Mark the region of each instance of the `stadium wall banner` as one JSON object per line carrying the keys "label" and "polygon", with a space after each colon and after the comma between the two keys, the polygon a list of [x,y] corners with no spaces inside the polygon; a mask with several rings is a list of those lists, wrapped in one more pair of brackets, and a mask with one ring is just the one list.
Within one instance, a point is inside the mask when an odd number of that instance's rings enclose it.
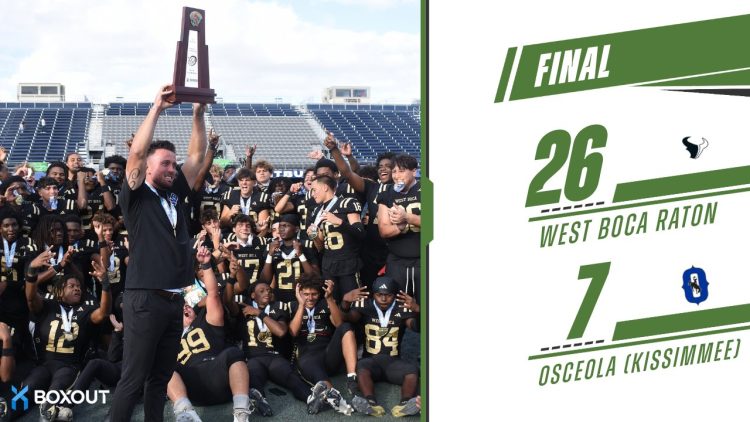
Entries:
{"label": "stadium wall banner", "polygon": [[[440,275],[430,282],[436,290],[441,278],[471,280],[463,322],[456,307],[440,324],[439,333],[463,330],[463,338],[487,338],[477,363],[466,361],[467,382],[484,384],[488,391],[472,393],[477,404],[503,402],[492,414],[503,420],[664,420],[694,421],[745,414],[743,385],[750,366],[750,283],[748,279],[746,240],[750,234],[750,118],[750,56],[745,45],[750,33],[750,11],[727,5],[711,9],[679,4],[627,4],[605,12],[598,3],[583,1],[506,10],[503,17],[476,3],[473,14],[494,16],[498,30],[479,39],[478,32],[469,27],[454,43],[474,39],[484,47],[482,58],[450,48],[435,50],[430,59],[430,88],[443,87],[450,78],[449,60],[462,63],[475,74],[462,88],[464,104],[475,104],[470,113],[448,116],[449,105],[433,94],[430,103],[432,146],[453,138],[451,148],[465,149],[455,139],[492,139],[471,145],[473,169],[482,174],[480,191],[465,184],[462,193],[487,208],[463,215],[475,225],[454,236],[455,225],[441,224],[438,215],[444,209],[447,221],[456,222],[449,200],[436,199],[436,229],[430,257]],[[487,408],[471,416],[448,409],[449,394],[434,386],[429,412],[473,420],[488,415]],[[442,15],[451,16],[450,6],[434,6],[433,42],[440,43]],[[448,195],[456,185],[441,177],[439,159],[432,160],[435,187]],[[455,271],[439,263],[450,259],[451,246],[466,245]],[[431,345],[431,363],[441,362],[457,349],[444,351],[439,342]],[[492,19],[478,15],[471,27],[487,28]],[[454,240],[469,233],[474,242]],[[431,319],[431,334],[439,330]]]}

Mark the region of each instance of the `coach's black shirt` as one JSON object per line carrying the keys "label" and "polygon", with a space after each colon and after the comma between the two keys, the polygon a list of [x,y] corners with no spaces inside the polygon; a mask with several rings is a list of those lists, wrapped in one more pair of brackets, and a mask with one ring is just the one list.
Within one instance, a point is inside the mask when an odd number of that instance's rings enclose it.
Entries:
{"label": "coach's black shirt", "polygon": [[[131,190],[127,183],[123,183],[120,195],[120,202],[131,246],[128,270],[126,277],[126,289],[173,289],[185,287],[194,281],[192,243],[188,233],[188,223],[186,219],[185,199],[190,192],[190,188],[181,170],[177,175],[171,190],[178,196],[177,205],[177,222],[174,231],[165,210],[162,206],[159,196],[152,191],[145,181],[135,190]],[[166,192],[167,198],[170,192]]]}

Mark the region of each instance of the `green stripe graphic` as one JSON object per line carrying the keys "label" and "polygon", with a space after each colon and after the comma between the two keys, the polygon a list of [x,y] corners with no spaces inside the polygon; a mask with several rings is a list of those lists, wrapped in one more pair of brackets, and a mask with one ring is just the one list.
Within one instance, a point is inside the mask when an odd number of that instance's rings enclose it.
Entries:
{"label": "green stripe graphic", "polygon": [[613,203],[679,194],[750,184],[750,166],[744,166],[733,168],[723,169],[704,172],[622,183],[617,185],[613,199]]}
{"label": "green stripe graphic", "polygon": [[517,51],[517,47],[510,47],[508,51],[501,76],[498,89],[495,100],[495,102],[502,102],[505,96],[510,76]]}
{"label": "green stripe graphic", "polygon": [[[740,40],[750,38],[750,15],[738,16],[566,40],[523,46],[515,80],[508,82],[511,86],[510,101],[624,85],[635,85],[676,78],[684,78],[717,72],[750,68],[750,52]],[[499,90],[506,84],[499,84],[496,102],[502,101]],[[546,65],[548,70],[538,73],[541,66]],[[534,86],[539,75],[541,84]]]}
{"label": "green stripe graphic", "polygon": [[669,336],[633,341],[609,344],[601,346],[582,348],[572,348],[557,352],[548,353],[533,355],[529,356],[528,360],[534,360],[558,357],[568,355],[586,353],[598,351],[637,346],[648,344],[680,340],[697,337],[724,334],[732,332],[750,330],[750,325],[744,325],[742,326],[736,326],[728,328],[706,331]]}
{"label": "green stripe graphic", "polygon": [[750,304],[733,306],[653,317],[619,322],[616,325],[613,336],[613,341],[630,339],[702,329],[750,322]]}
{"label": "green stripe graphic", "polygon": [[742,70],[730,71],[721,73],[677,79],[641,85],[642,86],[668,87],[675,86],[683,87],[688,86],[694,87],[697,86],[747,86],[750,82],[750,69],[740,69]]}

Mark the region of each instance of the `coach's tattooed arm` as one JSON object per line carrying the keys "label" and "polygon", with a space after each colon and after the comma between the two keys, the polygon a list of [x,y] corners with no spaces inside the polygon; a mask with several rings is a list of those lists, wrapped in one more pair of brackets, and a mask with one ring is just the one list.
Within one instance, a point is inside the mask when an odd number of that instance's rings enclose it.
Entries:
{"label": "coach's tattooed arm", "polygon": [[206,157],[207,141],[207,136],[204,116],[206,108],[205,104],[193,103],[193,114],[191,135],[186,159],[182,167],[182,172],[189,186],[194,186],[199,174],[201,168]]}
{"label": "coach's tattooed arm", "polygon": [[153,137],[156,124],[160,113],[174,104],[167,101],[167,99],[173,92],[169,84],[161,87],[155,99],[152,107],[136,133],[133,139],[128,158],[126,168],[126,174],[127,182],[131,190],[138,189],[145,179],[146,171],[146,161],[148,149]]}

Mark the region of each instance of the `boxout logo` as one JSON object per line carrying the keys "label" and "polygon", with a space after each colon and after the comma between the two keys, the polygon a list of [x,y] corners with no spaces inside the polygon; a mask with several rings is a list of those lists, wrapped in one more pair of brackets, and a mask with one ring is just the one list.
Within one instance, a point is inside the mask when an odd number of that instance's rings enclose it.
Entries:
{"label": "boxout logo", "polygon": [[109,390],[92,390],[84,391],[76,390],[68,391],[58,390],[42,391],[38,390],[33,393],[34,403],[39,404],[47,403],[55,405],[78,405],[83,403],[92,404],[100,403],[107,404],[107,395],[110,393]]}

